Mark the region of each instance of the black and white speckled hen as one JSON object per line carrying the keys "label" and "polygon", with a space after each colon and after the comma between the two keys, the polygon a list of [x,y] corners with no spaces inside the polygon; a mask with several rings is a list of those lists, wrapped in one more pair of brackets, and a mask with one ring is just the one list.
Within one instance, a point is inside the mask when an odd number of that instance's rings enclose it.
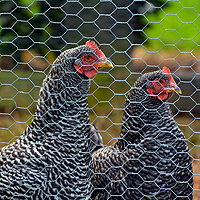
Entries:
{"label": "black and white speckled hen", "polygon": [[49,73],[43,82],[34,118],[21,137],[8,146],[4,147],[0,150],[0,199],[46,199],[85,199],[89,198],[90,186],[88,170],[89,164],[91,158],[89,153],[90,127],[90,123],[88,115],[88,103],[87,99],[89,88],[89,77],[96,75],[100,67],[112,67],[112,65],[106,58],[103,52],[97,46],[94,42],[88,41],[85,45],[65,51],[56,59]]}
{"label": "black and white speckled hen", "polygon": [[92,178],[92,182],[95,189],[92,195],[92,199],[124,199],[128,200],[151,199],[167,200],[178,199],[192,199],[193,193],[193,178],[192,163],[185,137],[178,127],[172,116],[167,100],[171,97],[174,92],[181,93],[180,89],[176,84],[168,68],[165,67],[161,70],[145,74],[137,80],[126,98],[121,130],[120,139],[112,145],[94,152],[92,166],[94,174]]}

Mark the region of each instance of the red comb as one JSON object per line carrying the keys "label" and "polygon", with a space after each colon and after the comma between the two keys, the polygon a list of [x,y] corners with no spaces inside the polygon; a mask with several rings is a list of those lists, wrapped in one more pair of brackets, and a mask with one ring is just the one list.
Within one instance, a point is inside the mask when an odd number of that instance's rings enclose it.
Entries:
{"label": "red comb", "polygon": [[170,69],[166,67],[163,67],[163,72],[169,74],[171,74]]}
{"label": "red comb", "polygon": [[94,41],[89,40],[89,41],[86,42],[86,46],[88,46],[97,54],[99,58],[105,58],[105,56],[103,52],[98,48]]}
{"label": "red comb", "polygon": [[165,67],[163,67],[162,71],[166,74],[167,74],[168,77],[171,83],[171,84],[176,85],[176,84],[172,76],[169,68]]}
{"label": "red comb", "polygon": [[94,41],[90,41],[90,40],[86,42],[86,46],[88,46],[93,50],[98,49],[98,48]]}

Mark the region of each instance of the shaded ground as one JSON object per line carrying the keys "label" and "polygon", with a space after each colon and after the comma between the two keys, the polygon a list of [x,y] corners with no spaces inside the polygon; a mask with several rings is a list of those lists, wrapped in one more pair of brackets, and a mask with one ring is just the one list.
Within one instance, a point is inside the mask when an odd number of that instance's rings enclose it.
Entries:
{"label": "shaded ground", "polygon": [[[162,49],[157,52],[154,51],[150,49],[142,47],[136,47],[138,48],[134,48],[131,54],[131,56],[133,59],[133,63],[135,71],[141,72],[142,70],[149,71],[151,70],[151,66],[158,66],[161,68],[164,66],[168,66],[172,71],[176,71],[177,73],[182,75],[183,74],[187,73],[187,75],[192,75],[196,73],[200,73],[200,60],[199,62],[200,56],[200,51],[198,50],[190,52],[192,53],[186,52],[181,52],[177,50],[177,49],[173,47],[173,51],[169,50]],[[146,66],[150,66],[148,67],[146,69]],[[154,70],[153,67],[152,70]]]}

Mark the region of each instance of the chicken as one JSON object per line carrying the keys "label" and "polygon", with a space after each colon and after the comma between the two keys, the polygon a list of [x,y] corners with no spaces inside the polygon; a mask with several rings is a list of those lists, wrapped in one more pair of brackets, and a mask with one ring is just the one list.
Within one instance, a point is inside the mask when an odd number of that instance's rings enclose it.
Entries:
{"label": "chicken", "polygon": [[182,199],[192,199],[193,193],[193,177],[192,162],[188,147],[184,135],[178,127],[173,117],[167,101],[172,95],[175,92],[180,94],[182,92],[173,79],[169,69],[164,66],[163,70],[156,71],[145,74],[139,78],[129,92],[125,101],[120,137],[117,142],[107,147],[102,148],[93,153],[93,157],[91,169],[93,169],[93,173],[92,182],[94,189],[91,199],[132,199],[136,200],[143,199],[157,199],[161,200]]}
{"label": "chicken", "polygon": [[4,147],[0,150],[0,199],[35,199],[85,199],[89,198],[90,190],[89,174],[88,169],[91,158],[89,151],[89,146],[91,134],[90,129],[90,123],[88,115],[88,102],[87,98],[89,89],[89,78],[96,75],[100,67],[112,67],[112,65],[106,58],[103,52],[97,46],[94,42],[88,41],[85,45],[64,51],[55,61],[41,88],[34,118],[21,137],[8,146]]}

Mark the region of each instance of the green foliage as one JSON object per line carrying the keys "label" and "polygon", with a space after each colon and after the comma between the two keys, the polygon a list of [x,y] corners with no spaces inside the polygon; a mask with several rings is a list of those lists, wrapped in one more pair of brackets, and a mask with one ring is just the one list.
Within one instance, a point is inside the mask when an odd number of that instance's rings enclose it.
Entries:
{"label": "green foliage", "polygon": [[[65,15],[61,9],[54,9],[50,12],[48,12],[52,2],[50,0],[48,3],[44,1],[22,0],[18,0],[14,1],[0,1],[0,11],[1,15],[0,22],[1,29],[0,34],[0,51],[1,55],[11,55],[16,61],[21,62],[21,54],[25,51],[29,50],[37,52],[40,55],[44,56],[52,50],[59,50],[63,48],[67,44],[60,39],[55,38],[51,39],[51,36],[61,36],[64,32],[63,28],[61,24],[55,24],[51,25],[50,23],[61,22],[65,16]],[[55,54],[59,55],[60,51]]]}
{"label": "green foliage", "polygon": [[[191,0],[183,0],[179,1],[168,1],[168,6],[165,7],[159,10],[156,15],[153,13],[145,15],[149,22],[149,25],[145,28],[144,32],[146,33],[147,39],[146,47],[155,47],[156,50],[161,48],[165,46],[170,50],[172,45],[181,51],[190,51],[196,48],[200,42],[200,36],[199,32],[200,24],[200,16],[199,18],[200,8],[199,1],[197,0],[189,1]],[[153,38],[159,40],[150,40]]]}
{"label": "green foliage", "polygon": [[[145,39],[142,30],[147,25],[147,20],[144,19],[143,13],[147,13],[152,2],[155,6],[164,6],[165,2],[164,0],[137,1],[123,1],[119,0],[111,1],[92,1],[84,0],[80,2],[78,1],[71,1],[67,2],[63,0],[54,1],[54,0],[43,1],[25,0],[18,0],[14,1],[0,1],[0,15],[1,13],[0,24],[1,28],[0,35],[0,55],[11,55],[16,62],[24,62],[22,55],[24,51],[28,51],[34,55],[39,55],[43,56],[49,60],[49,54],[53,52],[55,58],[60,52],[73,46],[83,44],[86,40],[91,39],[95,40],[97,43],[113,45],[116,51],[127,51],[131,48],[132,44],[141,44]],[[117,56],[118,58],[115,62],[127,63],[130,58],[126,58],[125,53],[121,52],[122,56]],[[113,54],[112,50],[106,47],[104,51],[107,56]]]}

